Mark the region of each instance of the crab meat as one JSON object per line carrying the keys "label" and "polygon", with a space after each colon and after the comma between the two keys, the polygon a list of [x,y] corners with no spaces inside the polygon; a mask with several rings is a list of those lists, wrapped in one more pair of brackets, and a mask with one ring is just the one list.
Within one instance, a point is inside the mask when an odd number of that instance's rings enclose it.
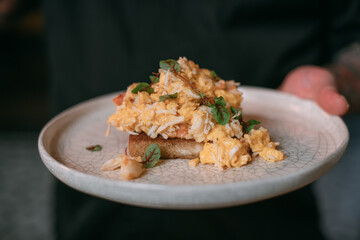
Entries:
{"label": "crab meat", "polygon": [[115,170],[119,168],[121,168],[120,172],[122,177],[126,180],[130,180],[136,178],[138,178],[143,172],[145,170],[141,162],[141,157],[132,157],[125,155],[121,155],[116,158],[111,159],[107,161],[102,165],[101,169],[104,171],[110,171]]}
{"label": "crab meat", "polygon": [[125,156],[122,160],[121,165],[121,174],[124,179],[129,180],[136,178],[138,178],[144,171],[145,170],[142,164],[134,159],[130,158]]}

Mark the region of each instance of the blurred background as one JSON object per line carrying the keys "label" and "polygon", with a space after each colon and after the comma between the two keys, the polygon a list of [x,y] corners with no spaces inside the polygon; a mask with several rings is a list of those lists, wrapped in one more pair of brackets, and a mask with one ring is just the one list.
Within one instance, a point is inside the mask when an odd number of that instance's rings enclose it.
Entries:
{"label": "blurred background", "polygon": [[[0,77],[1,81],[0,96],[0,239],[55,239],[54,218],[54,186],[55,180],[42,163],[37,150],[37,137],[42,127],[52,117],[50,89],[50,70],[44,30],[44,16],[42,10],[42,2],[38,0],[0,0]],[[359,239],[360,219],[359,209],[348,209],[355,205],[360,193],[358,184],[352,184],[350,189],[348,183],[360,179],[352,177],[358,175],[360,150],[357,146],[360,141],[359,115],[345,117],[346,122],[351,130],[351,139],[348,150],[343,159],[331,172],[317,182],[315,186],[317,193],[316,198],[321,216],[321,227],[329,239],[340,239],[336,236],[346,236],[342,239]],[[352,230],[347,235],[343,233],[343,224]],[[326,201],[330,198],[336,200],[341,205],[333,205],[334,201]],[[347,198],[350,191],[355,198]],[[340,193],[331,189],[342,189]],[[113,86],[107,86],[110,90]],[[339,175],[344,177],[338,179]]]}
{"label": "blurred background", "polygon": [[42,163],[37,150],[37,138],[42,126],[50,119],[48,67],[45,48],[44,29],[44,22],[40,0],[0,0],[0,78],[1,82],[0,93],[0,219],[0,239],[54,239],[53,230],[52,199],[53,179]]}
{"label": "blurred background", "polygon": [[34,0],[28,1],[2,0],[0,7],[0,50],[1,54],[0,63],[1,79],[2,85],[1,90],[1,100],[0,105],[2,112],[6,112],[6,115],[0,119],[0,124],[1,130],[35,130],[40,128],[49,117],[48,92],[48,68],[45,53],[44,24],[40,1]]}

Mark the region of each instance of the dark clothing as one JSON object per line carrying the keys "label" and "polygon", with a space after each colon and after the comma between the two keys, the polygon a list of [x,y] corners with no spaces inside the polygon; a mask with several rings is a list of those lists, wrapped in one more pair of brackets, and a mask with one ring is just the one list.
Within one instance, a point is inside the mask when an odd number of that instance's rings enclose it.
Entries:
{"label": "dark clothing", "polygon": [[344,1],[297,0],[293,1],[283,0],[199,1],[121,1],[45,1],[47,34],[49,42],[52,76],[52,93],[55,113],[76,103],[98,95],[125,89],[129,83],[145,81],[150,73],[157,70],[159,60],[184,56],[196,62],[202,67],[215,70],[225,80],[233,79],[243,84],[276,88],[290,70],[300,65],[309,64],[321,65],[329,62],[332,55],[342,47],[360,38],[359,26],[354,23],[358,8],[358,1]]}
{"label": "dark clothing", "polygon": [[56,231],[59,239],[117,239],[135,240],[142,239],[182,239],[192,239],[196,240],[201,239],[213,240],[224,239],[274,239],[278,240],[301,239],[319,240],[323,239],[319,229],[317,210],[310,186],[280,197],[243,206],[220,209],[206,210],[164,210],[135,207],[116,203],[92,197],[76,191],[58,182],[57,187],[57,222]]}
{"label": "dark clothing", "polygon": [[[76,103],[105,93],[123,90],[132,82],[146,81],[151,71],[157,71],[159,60],[184,56],[196,62],[202,67],[215,70],[225,80],[235,79],[243,84],[277,88],[287,73],[295,67],[308,64],[321,65],[331,62],[332,56],[341,48],[354,41],[359,40],[358,1],[285,0],[195,1],[52,1],[45,1],[46,22],[52,73],[52,90],[54,114]],[[58,183],[57,190],[57,230],[59,239],[197,239],[322,239],[317,224],[317,213],[314,200],[309,187],[277,198],[253,204],[225,209],[194,211],[177,211],[146,209],[114,203],[85,195]]]}

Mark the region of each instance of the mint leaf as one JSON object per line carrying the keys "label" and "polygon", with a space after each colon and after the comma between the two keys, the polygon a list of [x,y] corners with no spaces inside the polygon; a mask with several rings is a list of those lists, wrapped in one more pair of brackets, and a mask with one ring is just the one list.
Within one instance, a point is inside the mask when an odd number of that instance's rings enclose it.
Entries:
{"label": "mint leaf", "polygon": [[161,154],[160,149],[157,144],[152,144],[147,147],[147,148],[142,159],[143,166],[146,168],[153,168],[159,160],[161,156]]}
{"label": "mint leaf", "polygon": [[225,106],[221,104],[216,104],[216,103],[211,106],[212,108],[212,112],[216,121],[221,125],[226,125],[228,122],[230,117],[230,113],[229,112],[225,107]]}
{"label": "mint leaf", "polygon": [[145,82],[141,82],[143,83],[139,83],[131,92],[133,93],[137,93],[141,91],[146,91],[150,94],[154,92],[154,89],[150,86],[151,85]]}
{"label": "mint leaf", "polygon": [[[256,125],[262,123],[253,119],[250,119],[249,121],[245,123],[245,128],[246,126],[245,131],[245,133],[249,133],[254,127]],[[244,128],[244,125],[243,126]]]}
{"label": "mint leaf", "polygon": [[173,99],[178,97],[178,93],[173,93],[175,94],[167,95],[163,95],[159,97],[159,101],[163,102],[164,101],[167,99],[171,99],[172,98]]}
{"label": "mint leaf", "polygon": [[159,65],[161,69],[168,70],[172,70],[174,72],[180,72],[181,70],[180,64],[175,60],[173,59],[166,59],[168,60],[163,60],[159,62]]}
{"label": "mint leaf", "polygon": [[90,146],[86,147],[86,150],[93,152],[97,151],[101,151],[102,150],[102,146],[100,145],[92,145],[94,146]]}
{"label": "mint leaf", "polygon": [[221,95],[218,99],[218,97],[214,97],[215,103],[215,104],[220,105],[224,107],[225,107],[226,103],[223,97]]}
{"label": "mint leaf", "polygon": [[150,77],[149,75],[149,78],[151,82],[151,83],[155,83],[159,82],[159,76],[155,76],[151,75]]}

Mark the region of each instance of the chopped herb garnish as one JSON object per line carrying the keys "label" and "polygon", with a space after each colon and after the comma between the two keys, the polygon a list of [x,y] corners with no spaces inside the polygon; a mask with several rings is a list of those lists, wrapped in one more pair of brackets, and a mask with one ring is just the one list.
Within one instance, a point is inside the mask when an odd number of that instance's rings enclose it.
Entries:
{"label": "chopped herb garnish", "polygon": [[167,95],[163,95],[159,97],[159,101],[163,102],[164,101],[167,99],[174,99],[178,97],[178,93],[173,93],[175,94]]}
{"label": "chopped herb garnish", "polygon": [[152,144],[147,147],[147,148],[142,159],[143,166],[146,168],[153,168],[159,160],[161,156],[160,148],[159,147],[157,144]]}
{"label": "chopped herb garnish", "polygon": [[149,78],[152,83],[156,83],[159,82],[159,76],[155,76],[151,75],[150,77],[149,75]]}
{"label": "chopped herb garnish", "polygon": [[154,92],[154,89],[151,87],[154,83],[159,82],[159,77],[160,73],[152,73],[156,76],[149,76],[151,83],[149,84],[145,82],[139,83],[132,91],[132,93],[137,93],[143,91],[145,91],[149,93],[150,94]]}
{"label": "chopped herb garnish", "polygon": [[210,75],[213,77],[215,81],[218,81],[222,79],[217,75],[215,71],[211,70],[213,71],[210,71]]}
{"label": "chopped herb garnish", "polygon": [[211,107],[212,103],[211,105],[210,98],[206,97],[203,93],[199,93],[199,95],[201,99],[200,103],[201,105],[205,105],[209,107]]}
{"label": "chopped herb garnish", "polygon": [[220,105],[224,107],[226,106],[226,104],[225,99],[221,96],[219,97],[214,97],[215,103],[215,104]]}
{"label": "chopped herb garnish", "polygon": [[226,125],[228,122],[230,117],[230,113],[229,112],[225,107],[221,105],[213,104],[212,107],[212,112],[216,121],[221,125]]}
{"label": "chopped herb garnish", "polygon": [[244,118],[244,114],[241,110],[231,106],[230,108],[232,113],[234,114],[234,117],[232,118],[237,119],[241,122],[242,122]]}
{"label": "chopped herb garnish", "polygon": [[159,66],[161,69],[174,71],[175,72],[180,72],[181,70],[180,64],[175,60],[173,59],[169,59],[167,60],[163,60],[159,62]]}
{"label": "chopped herb garnish", "polygon": [[132,91],[132,93],[137,93],[142,91],[146,91],[150,94],[154,92],[154,89],[150,86],[151,85],[145,82],[141,82],[143,83],[139,83]]}
{"label": "chopped herb garnish", "polygon": [[100,145],[92,145],[94,146],[90,146],[86,147],[86,150],[93,152],[100,151],[102,150],[102,146]]}
{"label": "chopped herb garnish", "polygon": [[244,119],[244,114],[241,110],[231,106],[230,108],[235,117],[234,118],[234,119],[238,119],[243,128],[243,130],[245,133],[249,133],[254,127],[256,125],[262,123],[253,119],[248,120],[250,121],[245,122]]}
{"label": "chopped herb garnish", "polygon": [[226,103],[223,97],[222,96],[218,97],[214,97],[215,103],[211,105],[212,111],[213,114],[216,121],[221,125],[226,125],[228,122],[230,118],[230,114],[228,110],[226,108]]}
{"label": "chopped herb garnish", "polygon": [[249,133],[254,127],[256,125],[262,123],[253,119],[251,119],[247,122],[245,122],[241,125],[243,125],[243,128],[245,128],[245,133]]}

